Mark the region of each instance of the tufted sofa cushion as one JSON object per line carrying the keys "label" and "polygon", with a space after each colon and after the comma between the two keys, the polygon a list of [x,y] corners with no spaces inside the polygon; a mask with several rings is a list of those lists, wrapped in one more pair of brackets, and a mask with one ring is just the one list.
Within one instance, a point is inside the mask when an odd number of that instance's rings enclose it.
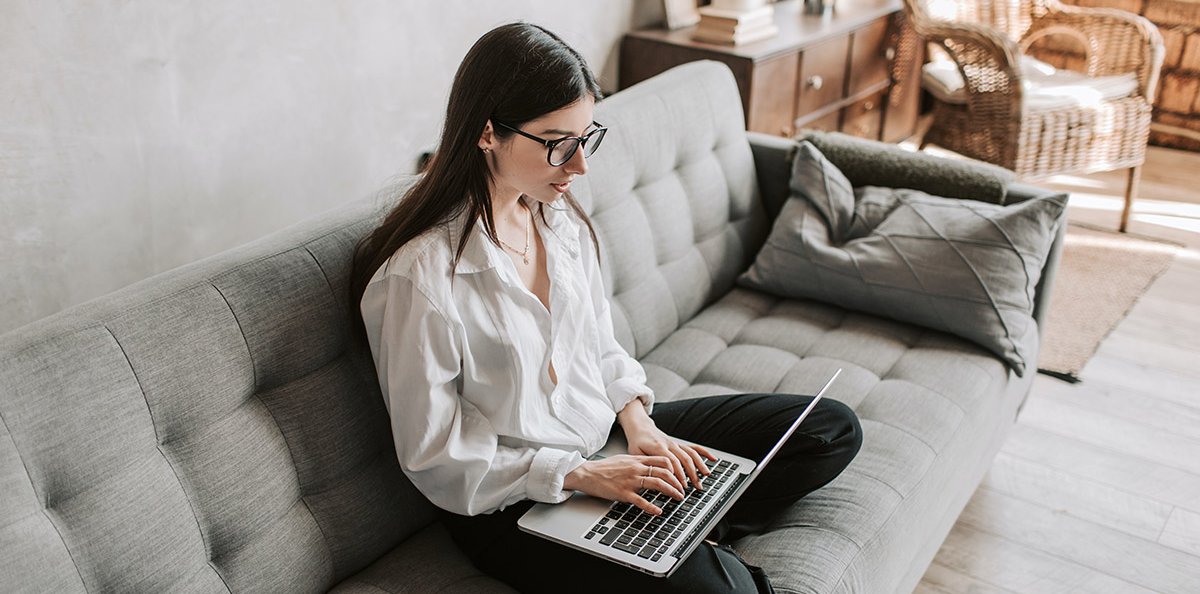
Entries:
{"label": "tufted sofa cushion", "polygon": [[265,591],[322,592],[384,554],[435,517],[434,508],[407,482],[396,463],[388,423],[368,353],[347,341],[347,265],[352,244],[374,220],[372,204],[361,202],[317,223],[294,228],[238,250],[177,270],[5,335],[0,342],[0,530],[0,553],[7,583],[35,591]]}
{"label": "tufted sofa cushion", "polygon": [[[870,549],[908,539],[912,533],[935,532],[947,510],[966,502],[999,439],[979,439],[994,434],[997,419],[1012,419],[1025,382],[1012,382],[1006,366],[981,347],[953,336],[812,301],[783,299],[739,286],[691,320],[643,358],[650,385],[662,401],[731,393],[768,392],[811,394],[839,367],[845,370],[828,395],[851,406],[860,417],[864,433],[863,449],[848,469],[831,484],[799,501],[765,534],[746,538],[735,544],[753,563],[762,565],[782,592],[880,592],[897,582],[918,555],[913,547],[886,548],[885,555],[872,554]],[[1036,350],[1035,331],[1021,339]]]}
{"label": "tufted sofa cushion", "polygon": [[770,229],[759,197],[753,157],[747,140],[738,90],[729,69],[712,62],[696,62],[677,67],[651,81],[627,89],[598,104],[594,118],[610,128],[602,151],[589,161],[590,170],[574,193],[592,220],[601,244],[601,260],[606,288],[611,299],[615,333],[623,348],[640,358],[716,298],[731,289],[737,276],[750,264]]}

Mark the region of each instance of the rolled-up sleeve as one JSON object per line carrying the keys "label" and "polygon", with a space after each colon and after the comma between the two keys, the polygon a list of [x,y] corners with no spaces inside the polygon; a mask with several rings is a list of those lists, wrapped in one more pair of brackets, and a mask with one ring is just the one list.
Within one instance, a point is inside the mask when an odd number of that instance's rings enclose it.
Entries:
{"label": "rolled-up sleeve", "polygon": [[607,394],[614,411],[619,413],[633,398],[639,398],[649,414],[653,408],[654,392],[646,383],[645,370],[637,360],[630,356],[616,339],[612,320],[610,302],[607,298],[598,258],[586,227],[581,224],[580,245],[584,266],[587,272],[592,304],[595,312],[601,357],[600,367]]}
{"label": "rolled-up sleeve", "polygon": [[571,495],[562,489],[564,477],[584,462],[579,453],[551,448],[516,448],[499,445],[497,431],[480,411],[457,392],[456,381],[461,371],[461,344],[446,316],[409,278],[392,274],[370,283],[360,303],[367,334],[389,415],[398,459],[407,477],[435,505],[463,516],[492,512],[524,499],[557,504]]}

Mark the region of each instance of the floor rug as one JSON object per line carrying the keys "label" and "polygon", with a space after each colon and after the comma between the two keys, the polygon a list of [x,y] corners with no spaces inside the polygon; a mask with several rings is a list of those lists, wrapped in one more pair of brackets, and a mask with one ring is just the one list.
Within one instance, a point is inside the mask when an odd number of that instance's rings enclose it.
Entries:
{"label": "floor rug", "polygon": [[1080,371],[1098,348],[1101,342],[1124,317],[1157,277],[1165,271],[1181,248],[1176,244],[1097,229],[1074,223],[1068,225],[1061,262],[1052,292],[1039,362],[1039,372],[1072,382],[1080,381]]}

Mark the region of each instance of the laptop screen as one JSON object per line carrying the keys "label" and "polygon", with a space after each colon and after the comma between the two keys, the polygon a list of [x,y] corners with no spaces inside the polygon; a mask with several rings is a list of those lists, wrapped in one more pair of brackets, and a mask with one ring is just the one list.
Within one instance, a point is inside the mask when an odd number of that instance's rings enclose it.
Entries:
{"label": "laptop screen", "polygon": [[795,420],[789,428],[784,433],[772,448],[763,458],[749,477],[751,480],[757,476],[766,465],[777,453],[824,396],[828,389],[841,373],[843,369],[839,368],[835,372],[817,394],[806,408]]}

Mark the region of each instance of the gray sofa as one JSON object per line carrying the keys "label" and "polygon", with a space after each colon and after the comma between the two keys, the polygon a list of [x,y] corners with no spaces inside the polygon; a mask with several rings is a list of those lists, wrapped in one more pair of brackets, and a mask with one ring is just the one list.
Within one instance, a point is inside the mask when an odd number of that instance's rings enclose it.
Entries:
{"label": "gray sofa", "polygon": [[[384,408],[368,351],[349,337],[347,282],[352,245],[378,218],[383,201],[369,198],[224,254],[182,267],[0,336],[0,592],[407,592],[508,590],[476,570],[453,545],[432,506],[408,483],[396,462]],[[643,364],[660,401],[728,392],[812,392],[838,366],[846,370],[830,394],[855,408],[866,433],[862,452],[841,477],[798,503],[767,532],[736,543],[747,559],[766,568],[780,592],[907,592],[914,587],[986,470],[1031,385],[1033,373],[1019,379],[985,350],[951,336],[814,302],[783,300],[735,286],[769,231],[771,216],[786,197],[792,142],[746,133],[735,80],[723,65],[702,62],[685,65],[607,99],[595,116],[613,130],[576,192],[599,231],[618,338]],[[1058,257],[1054,248],[1038,294],[1039,320]],[[1037,193],[1013,186],[1010,201]]]}

